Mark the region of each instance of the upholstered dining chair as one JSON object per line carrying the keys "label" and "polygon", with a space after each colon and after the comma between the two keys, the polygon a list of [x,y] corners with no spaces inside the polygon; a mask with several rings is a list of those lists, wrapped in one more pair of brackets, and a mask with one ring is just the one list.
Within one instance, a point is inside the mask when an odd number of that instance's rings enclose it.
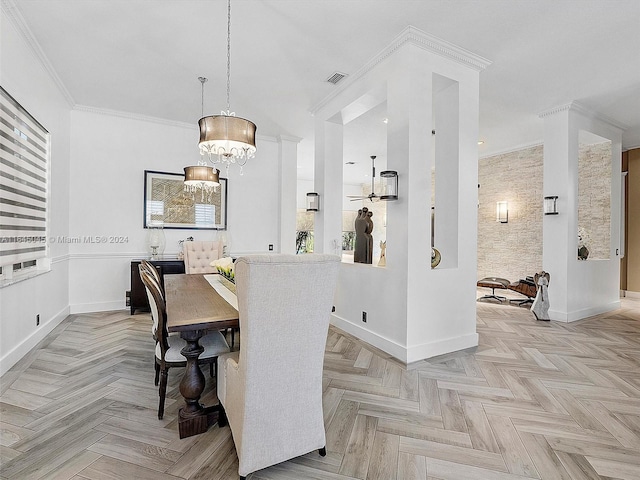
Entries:
{"label": "upholstered dining chair", "polygon": [[[158,419],[163,418],[169,368],[174,367],[186,367],[186,359],[181,353],[182,348],[186,345],[186,341],[176,335],[169,335],[167,329],[167,322],[166,307],[163,294],[160,286],[153,276],[143,268],[140,268],[140,276],[148,293],[152,314],[158,317],[153,319],[157,326],[154,338],[156,338],[155,359],[160,378],[159,385],[159,396]],[[199,364],[209,364],[212,370],[216,364],[216,360],[219,355],[231,351],[223,335],[216,330],[200,338],[200,344],[204,349],[199,358]],[[156,385],[158,385],[158,374],[156,374]]]}
{"label": "upholstered dining chair", "polygon": [[321,456],[326,454],[326,445],[322,404],[322,384],[324,353],[340,261],[339,256],[314,254],[296,255],[279,254],[241,257],[234,263],[240,327],[240,351],[218,357],[217,393],[221,404],[219,426],[229,423],[239,460],[239,474],[241,479],[250,473],[318,449]]}
{"label": "upholstered dining chair", "polygon": [[216,267],[212,267],[209,263],[222,257],[223,243],[216,241],[184,241],[183,248],[185,269],[185,273],[192,274],[217,273]]}

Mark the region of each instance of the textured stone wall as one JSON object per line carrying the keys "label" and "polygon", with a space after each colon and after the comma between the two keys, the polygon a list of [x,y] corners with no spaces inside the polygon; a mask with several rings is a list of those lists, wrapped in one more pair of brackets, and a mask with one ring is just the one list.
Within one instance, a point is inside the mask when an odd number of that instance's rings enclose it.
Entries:
{"label": "textured stone wall", "polygon": [[596,259],[610,259],[610,247],[611,223],[610,219],[611,197],[611,141],[589,145],[580,144],[578,166],[579,172],[578,195],[578,226],[583,228],[588,236],[587,247],[589,251],[589,260]]}
{"label": "textured stone wall", "polygon": [[[505,278],[513,282],[542,270],[543,180],[543,147],[541,145],[522,150],[485,158],[479,160],[478,255],[478,279],[493,276]],[[500,201],[508,201],[508,223],[503,224],[496,221],[496,203]]]}

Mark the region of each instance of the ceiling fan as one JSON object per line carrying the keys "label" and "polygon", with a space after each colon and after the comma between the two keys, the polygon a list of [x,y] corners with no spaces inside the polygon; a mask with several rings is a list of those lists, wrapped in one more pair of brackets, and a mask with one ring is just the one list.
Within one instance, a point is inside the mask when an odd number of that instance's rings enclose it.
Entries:
{"label": "ceiling fan", "polygon": [[352,199],[349,201],[356,201],[369,199],[372,202],[381,200],[380,198],[375,192],[375,162],[376,156],[375,155],[371,156],[372,164],[371,188],[371,192],[368,196],[348,195],[346,197]]}

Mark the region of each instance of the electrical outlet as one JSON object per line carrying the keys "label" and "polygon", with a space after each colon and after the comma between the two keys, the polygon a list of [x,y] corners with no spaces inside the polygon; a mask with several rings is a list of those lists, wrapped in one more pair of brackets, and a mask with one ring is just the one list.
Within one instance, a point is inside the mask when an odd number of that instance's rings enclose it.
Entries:
{"label": "electrical outlet", "polygon": [[268,249],[270,250],[268,251],[273,251],[273,244],[269,244]]}
{"label": "electrical outlet", "polygon": [[38,313],[36,316],[36,326],[39,326],[40,324],[40,316]]}
{"label": "electrical outlet", "polygon": [[363,311],[362,314],[362,320],[365,324],[367,321],[367,312]]}

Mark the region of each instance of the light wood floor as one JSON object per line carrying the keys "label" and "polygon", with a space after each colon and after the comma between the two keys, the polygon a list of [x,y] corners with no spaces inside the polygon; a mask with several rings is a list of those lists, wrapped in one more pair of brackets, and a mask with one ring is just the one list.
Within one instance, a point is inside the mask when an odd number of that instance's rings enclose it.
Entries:
{"label": "light wood floor", "polygon": [[[250,479],[377,479],[381,480],[440,479],[640,479],[640,300],[623,299],[623,310],[570,324],[536,322],[527,309],[478,303],[479,348],[414,364],[409,370],[377,350],[333,328],[328,335],[325,361],[324,396],[328,456],[321,458],[316,452],[253,474]],[[154,479],[237,479],[237,460],[229,428],[213,428],[203,435],[180,441],[175,421],[180,402],[177,387],[181,371],[171,371],[165,420],[156,420],[157,390],[153,384],[153,345],[148,314],[107,313],[70,316],[32,352],[1,379],[0,414],[0,479]],[[210,378],[204,403],[212,401]]]}

